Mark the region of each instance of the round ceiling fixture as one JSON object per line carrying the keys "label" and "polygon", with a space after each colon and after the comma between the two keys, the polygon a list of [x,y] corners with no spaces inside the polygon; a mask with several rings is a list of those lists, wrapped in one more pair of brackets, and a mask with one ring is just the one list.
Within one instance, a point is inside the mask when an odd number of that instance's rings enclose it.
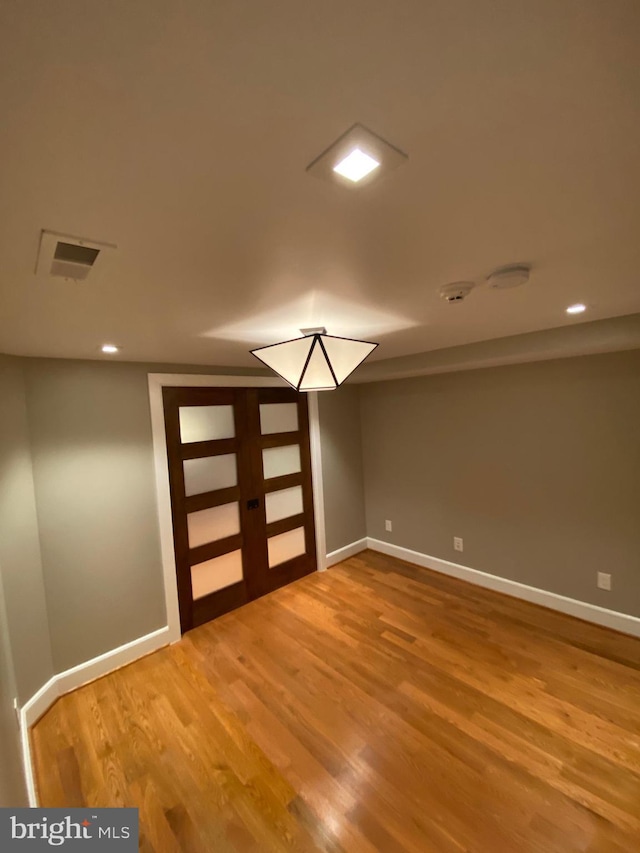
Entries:
{"label": "round ceiling fixture", "polygon": [[511,289],[525,284],[528,282],[530,274],[530,267],[525,264],[516,264],[499,268],[494,271],[487,277],[487,281],[490,287],[494,289]]}
{"label": "round ceiling fixture", "polygon": [[455,282],[444,285],[440,290],[440,296],[446,301],[450,303],[460,302],[464,300],[472,290],[474,287],[474,282],[462,281],[460,282]]}

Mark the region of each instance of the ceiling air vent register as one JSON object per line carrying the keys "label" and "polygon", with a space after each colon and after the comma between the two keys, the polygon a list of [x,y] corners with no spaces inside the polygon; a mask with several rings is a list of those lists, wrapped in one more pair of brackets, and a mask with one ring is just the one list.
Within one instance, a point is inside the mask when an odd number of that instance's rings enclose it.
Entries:
{"label": "ceiling air vent register", "polygon": [[117,246],[84,238],[80,238],[42,230],[36,268],[36,274],[40,276],[50,276],[59,277],[77,282],[86,280],[95,276],[96,270],[103,270],[105,263],[105,259]]}
{"label": "ceiling air vent register", "polygon": [[81,245],[76,245],[64,242],[58,240],[51,268],[51,275],[78,280],[83,280],[87,277],[101,250]]}

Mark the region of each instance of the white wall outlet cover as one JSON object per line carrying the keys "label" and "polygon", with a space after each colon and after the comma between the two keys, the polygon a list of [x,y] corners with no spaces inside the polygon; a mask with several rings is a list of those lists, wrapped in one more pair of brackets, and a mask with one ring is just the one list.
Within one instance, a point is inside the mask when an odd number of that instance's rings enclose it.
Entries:
{"label": "white wall outlet cover", "polygon": [[392,532],[392,521],[390,520],[385,520],[385,530],[388,532]]}
{"label": "white wall outlet cover", "polygon": [[462,552],[463,550],[463,539],[460,537],[454,537],[453,541],[454,543],[454,550]]}
{"label": "white wall outlet cover", "polygon": [[612,577],[610,573],[598,572],[597,575],[597,584],[598,588],[605,590],[610,591],[612,587],[611,583]]}

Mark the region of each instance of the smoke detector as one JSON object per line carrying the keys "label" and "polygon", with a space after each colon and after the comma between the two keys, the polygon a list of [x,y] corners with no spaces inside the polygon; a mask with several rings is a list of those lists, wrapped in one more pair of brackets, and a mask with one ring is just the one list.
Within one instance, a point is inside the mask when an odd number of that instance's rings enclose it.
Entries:
{"label": "smoke detector", "polygon": [[40,276],[53,276],[75,281],[85,281],[89,276],[94,277],[96,272],[104,268],[106,258],[117,248],[114,244],[103,243],[84,238],[79,238],[50,231],[42,230],[36,266],[36,274]]}
{"label": "smoke detector", "polygon": [[443,299],[450,303],[460,302],[464,300],[472,290],[474,287],[474,282],[463,281],[461,282],[455,282],[444,285],[440,290],[440,294]]}
{"label": "smoke detector", "polygon": [[490,287],[494,289],[511,289],[526,284],[530,276],[530,266],[525,264],[516,264],[499,268],[494,271],[487,277],[487,281]]}

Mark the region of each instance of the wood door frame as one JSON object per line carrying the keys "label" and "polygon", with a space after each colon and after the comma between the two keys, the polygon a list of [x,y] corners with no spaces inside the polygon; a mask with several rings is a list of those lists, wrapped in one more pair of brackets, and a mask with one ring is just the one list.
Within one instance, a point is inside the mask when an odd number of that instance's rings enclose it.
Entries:
{"label": "wood door frame", "polygon": [[[148,373],[148,379],[154,461],[156,500],[159,527],[169,642],[174,643],[182,638],[178,600],[176,563],[174,546],[165,426],[162,387],[251,387],[260,388],[271,387],[290,388],[282,379],[260,376],[240,375],[166,374]],[[326,543],[320,435],[317,392],[306,392],[308,401],[310,447],[316,539],[317,571],[323,571],[326,567]]]}

